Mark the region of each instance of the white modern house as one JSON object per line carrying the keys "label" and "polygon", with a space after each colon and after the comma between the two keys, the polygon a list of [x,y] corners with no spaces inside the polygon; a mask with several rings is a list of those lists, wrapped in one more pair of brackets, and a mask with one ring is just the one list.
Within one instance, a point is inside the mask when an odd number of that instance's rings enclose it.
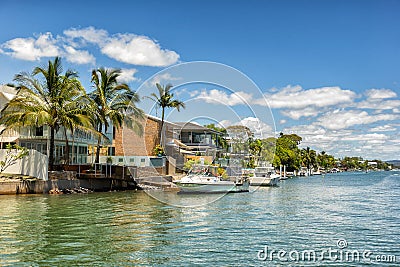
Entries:
{"label": "white modern house", "polygon": [[[65,159],[65,151],[66,141],[63,129],[60,129],[55,135],[55,150],[51,152],[49,150],[50,129],[46,126],[36,127],[22,127],[16,130],[5,130],[5,127],[0,126],[0,149],[5,149],[7,144],[17,144],[32,151],[28,157],[42,155],[46,157],[46,161],[48,153],[54,153],[55,159],[55,164],[63,164]],[[67,136],[69,144],[69,158],[71,164],[83,164],[94,161],[94,155],[96,150],[97,140],[91,135],[78,130],[75,130],[73,134],[69,131],[67,131]],[[8,102],[16,96],[17,90],[12,87],[4,85],[0,85],[0,110],[2,110]],[[25,159],[23,160],[27,162],[43,162],[42,159],[31,160]],[[7,171],[18,171],[16,165]],[[112,137],[112,128],[106,135]],[[47,163],[46,166],[46,171],[40,171],[40,173],[47,173]],[[0,153],[0,158],[3,156]],[[26,170],[27,166],[23,168]]]}
{"label": "white modern house", "polygon": [[[50,129],[46,126],[42,126],[40,127],[24,127],[17,130],[5,130],[0,136],[0,147],[3,148],[9,143],[14,144],[14,143],[26,148],[35,150],[45,155],[49,155],[49,143]],[[75,164],[83,164],[88,162],[88,155],[92,152],[97,144],[97,140],[92,135],[76,130],[73,134],[69,131],[67,131],[67,136],[69,144],[69,154],[70,163]],[[64,130],[60,129],[55,135],[55,149],[53,152],[55,156],[55,164],[63,164],[65,149],[66,144],[65,139]],[[16,94],[16,90],[10,86],[0,85],[0,109],[3,109],[7,102],[11,100]],[[3,126],[0,130],[4,130]],[[109,135],[113,133],[106,133]]]}

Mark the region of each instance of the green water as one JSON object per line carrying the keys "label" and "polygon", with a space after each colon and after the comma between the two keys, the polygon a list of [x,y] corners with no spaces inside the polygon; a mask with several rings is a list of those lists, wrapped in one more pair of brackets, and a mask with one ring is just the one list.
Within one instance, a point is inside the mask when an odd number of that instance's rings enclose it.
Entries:
{"label": "green water", "polygon": [[[0,196],[0,266],[216,266],[364,266],[369,264],[378,266],[400,264],[400,175],[395,172],[377,172],[373,173],[344,173],[293,179],[282,182],[279,188],[263,188],[254,192],[228,195],[208,205],[187,208],[170,206],[154,199],[143,192],[118,192],[81,195],[40,195]],[[346,240],[349,250],[370,250],[373,256],[371,261],[353,261],[349,262],[327,259],[313,261],[269,258],[264,261],[258,258],[258,252],[264,248],[290,251],[297,250],[337,248],[337,240]],[[173,194],[170,198],[178,198],[181,203],[199,203],[208,196],[181,196]],[[375,261],[377,255],[395,255],[395,262],[385,263]]]}

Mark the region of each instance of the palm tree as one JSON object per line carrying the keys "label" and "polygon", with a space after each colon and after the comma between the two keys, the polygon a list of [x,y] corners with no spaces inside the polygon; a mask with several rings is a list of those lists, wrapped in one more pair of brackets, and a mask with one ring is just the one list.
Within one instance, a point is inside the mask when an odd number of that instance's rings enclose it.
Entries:
{"label": "palm tree", "polygon": [[[122,70],[117,69],[110,69],[100,68],[92,71],[92,82],[94,85],[94,91],[88,95],[93,102],[95,121],[94,119],[95,128],[101,133],[104,127],[106,133],[109,126],[114,126],[116,129],[120,128],[124,124],[130,128],[133,128],[137,133],[142,134],[143,128],[140,122],[144,118],[144,114],[142,110],[136,107],[135,103],[139,103],[139,98],[137,94],[131,90],[127,84],[117,82]],[[98,138],[95,163],[99,163],[101,140],[107,138],[104,136],[99,136]]]}
{"label": "palm tree", "polygon": [[59,116],[60,123],[63,127],[63,131],[66,143],[64,156],[66,165],[70,163],[69,154],[69,142],[67,132],[68,129],[71,133],[73,135],[76,129],[85,132],[93,134],[96,136],[100,135],[93,126],[91,102],[86,93],[84,89],[80,84],[80,82],[76,79],[63,79],[63,85],[60,94],[64,97],[60,98],[59,104],[62,108],[59,112]]}
{"label": "palm tree", "polygon": [[[57,57],[53,61],[49,61],[47,69],[36,67],[31,74],[24,72],[16,75],[14,79],[21,86],[15,98],[10,101],[1,112],[0,124],[4,125],[8,128],[18,128],[22,126],[34,126],[39,127],[44,125],[48,126],[50,130],[49,151],[49,170],[54,170],[55,133],[63,126],[68,129],[81,129],[87,131],[91,131],[90,119],[85,113],[86,109],[83,102],[79,101],[84,95],[84,90],[77,78],[76,72],[69,70],[62,76],[61,58]],[[43,83],[34,77],[40,73],[44,78]]]}
{"label": "palm tree", "polygon": [[315,166],[316,164],[316,151],[311,149],[309,148],[311,147],[307,147],[305,150],[304,147],[301,151],[301,160],[303,164],[307,167],[308,171],[312,170],[311,169],[311,166]]}
{"label": "palm tree", "polygon": [[168,84],[164,87],[158,83],[156,83],[156,86],[158,90],[158,95],[154,93],[151,94],[149,98],[155,102],[157,107],[158,106],[162,109],[161,120],[161,124],[159,130],[159,134],[158,136],[160,145],[161,145],[161,141],[162,131],[164,124],[165,109],[168,108],[175,108],[179,111],[181,107],[185,109],[185,104],[182,102],[178,100],[174,99],[174,94],[170,92],[170,91],[173,86],[170,84]]}

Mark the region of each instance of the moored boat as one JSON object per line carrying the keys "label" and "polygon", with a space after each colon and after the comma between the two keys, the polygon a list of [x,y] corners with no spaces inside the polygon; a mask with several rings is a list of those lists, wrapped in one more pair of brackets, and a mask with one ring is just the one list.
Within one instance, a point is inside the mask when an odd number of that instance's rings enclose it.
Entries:
{"label": "moored boat", "polygon": [[253,186],[277,186],[279,182],[280,178],[280,175],[276,174],[274,168],[272,167],[256,167],[254,172],[254,176],[249,178],[250,180],[250,185]]}
{"label": "moored boat", "polygon": [[219,176],[217,176],[216,167],[214,166],[199,165],[195,165],[188,174],[179,180],[174,182],[180,189],[179,193],[230,193],[249,192],[249,181],[244,177],[232,177],[229,179],[223,179]]}

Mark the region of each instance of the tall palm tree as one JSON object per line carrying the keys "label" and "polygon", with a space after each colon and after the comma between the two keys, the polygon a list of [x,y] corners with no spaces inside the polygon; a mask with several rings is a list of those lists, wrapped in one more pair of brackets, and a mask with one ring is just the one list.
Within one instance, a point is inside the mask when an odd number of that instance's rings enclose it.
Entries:
{"label": "tall palm tree", "polygon": [[301,150],[301,158],[302,163],[306,166],[309,171],[311,170],[311,166],[315,166],[316,164],[316,151],[311,149],[309,148],[311,147],[307,147],[307,148]]}
{"label": "tall palm tree", "polygon": [[[61,58],[57,57],[53,61],[49,61],[47,68],[36,67],[31,74],[24,72],[16,75],[14,79],[21,86],[15,98],[10,101],[1,112],[0,124],[4,125],[8,128],[17,128],[25,126],[34,126],[39,127],[44,125],[48,126],[50,130],[49,151],[49,170],[54,170],[55,133],[63,126],[69,129],[77,128],[87,131],[91,130],[90,118],[85,113],[84,102],[77,101],[84,95],[84,90],[77,78],[76,72],[69,70],[62,76]],[[34,77],[40,73],[44,78],[43,83]]]}
{"label": "tall palm tree", "polygon": [[[109,126],[114,126],[116,129],[120,128],[124,124],[128,127],[134,129],[137,133],[142,134],[143,128],[140,122],[144,117],[144,112],[135,105],[139,102],[139,98],[137,94],[131,90],[127,84],[117,82],[122,70],[117,69],[109,69],[101,68],[92,71],[92,82],[94,85],[94,91],[88,95],[92,100],[94,105],[95,127],[101,133],[104,127],[106,133]],[[99,136],[98,138],[95,163],[99,163],[101,141],[107,137],[104,136]]]}
{"label": "tall palm tree", "polygon": [[93,126],[91,101],[86,94],[85,90],[77,79],[68,79],[64,77],[62,81],[61,92],[60,92],[59,105],[63,108],[59,110],[59,116],[60,125],[62,125],[66,145],[64,155],[65,163],[70,164],[69,153],[69,143],[67,131],[69,130],[72,135],[74,134],[75,130],[79,130],[82,132],[92,133],[95,137],[100,135]]}
{"label": "tall palm tree", "polygon": [[161,141],[162,131],[164,125],[165,109],[168,108],[175,108],[179,111],[181,107],[185,109],[185,104],[182,102],[176,99],[174,99],[174,94],[170,92],[170,91],[173,86],[170,84],[168,84],[164,87],[158,83],[156,83],[156,86],[158,90],[158,95],[154,93],[151,94],[149,98],[155,102],[158,107],[162,109],[161,120],[161,124],[159,130],[159,134],[158,136],[160,145],[161,145]]}

